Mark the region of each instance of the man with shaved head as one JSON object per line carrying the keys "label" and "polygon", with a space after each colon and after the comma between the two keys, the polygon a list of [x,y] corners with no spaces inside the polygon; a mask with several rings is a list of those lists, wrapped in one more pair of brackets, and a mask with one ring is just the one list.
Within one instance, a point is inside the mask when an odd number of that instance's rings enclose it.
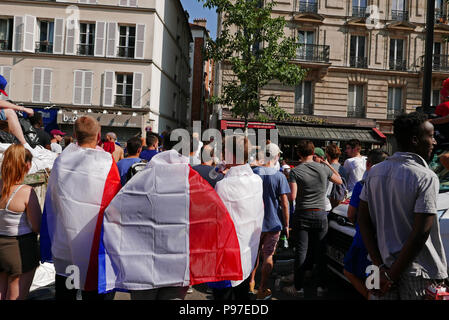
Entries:
{"label": "man with shaved head", "polygon": [[112,153],[114,160],[117,162],[123,159],[124,159],[124,151],[122,147],[117,144],[117,137],[115,133],[114,132],[110,132],[106,134],[106,137],[107,141],[113,142],[114,144],[115,149],[114,150]]}

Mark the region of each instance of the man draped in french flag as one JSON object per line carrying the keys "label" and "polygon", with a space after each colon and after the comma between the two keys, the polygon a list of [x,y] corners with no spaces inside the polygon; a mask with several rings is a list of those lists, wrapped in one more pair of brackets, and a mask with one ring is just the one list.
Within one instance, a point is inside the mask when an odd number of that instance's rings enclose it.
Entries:
{"label": "man draped in french flag", "polygon": [[[170,150],[155,155],[145,169],[133,177],[116,196],[105,211],[102,236],[99,254],[99,292],[103,293],[113,290],[123,290],[130,291],[132,299],[161,299],[184,299],[189,285],[227,280],[242,282],[250,273],[253,265],[251,259],[247,259],[248,247],[241,247],[239,234],[246,233],[246,236],[256,233],[253,237],[259,239],[260,234],[252,224],[247,225],[244,218],[236,224],[225,205],[213,188],[194,170],[190,167],[188,158],[171,149],[168,139],[164,139],[164,149]],[[257,256],[258,242],[254,248]],[[252,220],[253,216],[249,213],[248,220]]]}
{"label": "man draped in french flag", "polygon": [[76,120],[74,127],[74,133],[78,143],[69,145],[55,161],[48,184],[41,230],[40,244],[42,261],[53,261],[56,271],[56,300],[76,300],[77,286],[82,290],[83,299],[104,299],[105,295],[98,295],[98,250],[104,211],[121,187],[119,172],[111,154],[96,146],[102,129],[96,120],[86,115]]}

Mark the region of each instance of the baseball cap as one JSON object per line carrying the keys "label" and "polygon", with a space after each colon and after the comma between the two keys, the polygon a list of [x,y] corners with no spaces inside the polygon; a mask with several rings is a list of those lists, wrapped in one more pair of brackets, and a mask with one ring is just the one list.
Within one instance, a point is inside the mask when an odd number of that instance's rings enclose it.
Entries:
{"label": "baseball cap", "polygon": [[286,171],[291,170],[291,167],[288,165],[284,165],[281,167],[283,171],[288,170]]}
{"label": "baseball cap", "polygon": [[55,130],[51,130],[50,134],[53,136],[57,135],[61,135],[62,136],[67,134],[57,129],[53,129]]}
{"label": "baseball cap", "polygon": [[0,93],[6,96],[8,96],[8,94],[4,91],[7,85],[7,81],[1,74],[0,77]]}
{"label": "baseball cap", "polygon": [[278,154],[282,153],[282,152],[279,147],[275,144],[273,143],[269,143],[271,144],[266,145],[265,151],[265,155],[269,155],[269,157],[273,157],[278,155]]}
{"label": "baseball cap", "polygon": [[316,149],[315,147],[314,154],[322,158],[325,158],[325,153],[322,148],[317,147]]}

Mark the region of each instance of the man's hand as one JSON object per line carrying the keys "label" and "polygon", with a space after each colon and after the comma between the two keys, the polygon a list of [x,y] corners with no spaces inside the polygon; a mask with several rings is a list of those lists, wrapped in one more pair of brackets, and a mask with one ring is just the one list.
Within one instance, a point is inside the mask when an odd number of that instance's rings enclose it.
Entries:
{"label": "man's hand", "polygon": [[27,113],[30,117],[34,115],[34,110],[30,108],[25,108],[24,106],[23,111],[23,112]]}
{"label": "man's hand", "polygon": [[289,234],[290,228],[288,227],[284,227],[284,232],[285,234],[287,239],[289,239]]}

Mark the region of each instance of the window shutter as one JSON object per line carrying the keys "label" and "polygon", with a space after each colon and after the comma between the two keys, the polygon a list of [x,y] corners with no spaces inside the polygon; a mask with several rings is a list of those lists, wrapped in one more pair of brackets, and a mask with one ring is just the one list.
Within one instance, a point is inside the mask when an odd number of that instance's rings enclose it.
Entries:
{"label": "window shutter", "polygon": [[136,42],[135,55],[135,59],[142,59],[144,58],[144,54],[145,34],[145,25],[141,24],[138,24],[136,27]]}
{"label": "window shutter", "polygon": [[142,95],[143,75],[142,73],[135,72],[133,75],[133,88],[132,103],[132,107],[136,108],[140,108],[142,106],[141,99]]}
{"label": "window shutter", "polygon": [[42,102],[47,102],[48,104],[51,100],[51,90],[52,70],[50,69],[44,69],[43,72],[42,94]]}
{"label": "window shutter", "polygon": [[24,38],[23,51],[28,52],[34,52],[35,46],[34,39],[36,20],[37,19],[33,16],[26,15],[25,17],[24,32]]}
{"label": "window shutter", "polygon": [[14,32],[13,41],[13,45],[12,47],[13,51],[19,52],[22,51],[23,47],[24,27],[24,17],[22,16],[14,16],[14,28],[13,26]]}
{"label": "window shutter", "polygon": [[81,105],[82,104],[83,84],[83,71],[79,70],[75,70],[74,73],[74,89],[73,100],[73,104],[77,105]]}
{"label": "window shutter", "polygon": [[11,99],[11,94],[10,90],[11,86],[10,87],[11,77],[11,69],[13,69],[9,66],[0,66],[0,74],[5,78],[8,83],[6,87],[5,88],[5,92],[7,92],[8,96],[9,97],[3,96],[5,95],[0,95],[0,100],[4,100]]}
{"label": "window shutter", "polygon": [[88,3],[91,4],[96,4],[97,2],[97,0],[88,0]]}
{"label": "window shutter", "polygon": [[33,87],[32,98],[32,102],[41,102],[41,98],[42,78],[42,69],[40,68],[34,68],[33,71]]}
{"label": "window shutter", "polygon": [[64,19],[62,18],[59,18],[55,19],[55,24],[53,46],[53,53],[56,54],[63,54],[64,26]]}
{"label": "window shutter", "polygon": [[137,0],[129,0],[128,6],[131,7],[137,7]]}
{"label": "window shutter", "polygon": [[[68,25],[67,27],[67,31],[66,44],[65,53],[68,55],[74,55],[76,54],[76,50],[75,33],[76,29],[74,25]],[[78,24],[78,21],[74,21],[72,22]]]}
{"label": "window shutter", "polygon": [[96,22],[96,26],[95,31],[96,35],[95,36],[95,56],[99,56],[103,57],[105,54],[105,43],[106,27],[106,23],[104,22]]}
{"label": "window shutter", "polygon": [[119,6],[128,6],[128,0],[119,0]]}
{"label": "window shutter", "polygon": [[84,71],[84,81],[83,100],[83,105],[91,105],[92,92],[93,82],[93,72],[91,71]]}
{"label": "window shutter", "polygon": [[116,55],[116,45],[117,27],[117,23],[113,22],[109,22],[111,23],[108,23],[107,42],[106,56],[109,57],[115,57]]}
{"label": "window shutter", "polygon": [[112,107],[113,105],[113,99],[114,87],[113,89],[114,81],[114,72],[112,71],[105,71],[104,76],[103,100],[103,106],[107,106]]}

